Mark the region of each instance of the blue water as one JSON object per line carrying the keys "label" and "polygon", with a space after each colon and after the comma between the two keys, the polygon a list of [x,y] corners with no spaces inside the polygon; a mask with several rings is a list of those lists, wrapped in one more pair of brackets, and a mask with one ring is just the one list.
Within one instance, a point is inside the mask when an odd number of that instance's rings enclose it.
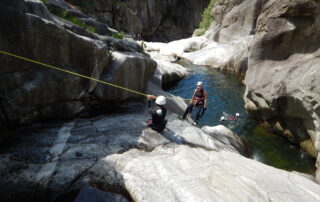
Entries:
{"label": "blue water", "polygon": [[245,87],[237,76],[216,70],[208,70],[206,67],[184,64],[183,65],[193,70],[195,73],[177,83],[167,87],[169,93],[190,99],[196,86],[197,81],[203,81],[205,90],[207,91],[208,99],[207,109],[203,117],[199,122],[199,127],[206,125],[213,126],[220,124],[220,117],[226,114],[236,115],[234,113],[240,113],[241,117],[240,119],[233,121],[226,121],[225,125],[236,133],[249,141],[253,151],[253,158],[266,164],[282,169],[290,171],[297,171],[311,174],[315,174],[315,159],[310,156],[298,146],[290,143],[288,140],[280,136],[268,132],[259,126],[257,122],[250,117],[245,110],[243,96],[245,91]]}

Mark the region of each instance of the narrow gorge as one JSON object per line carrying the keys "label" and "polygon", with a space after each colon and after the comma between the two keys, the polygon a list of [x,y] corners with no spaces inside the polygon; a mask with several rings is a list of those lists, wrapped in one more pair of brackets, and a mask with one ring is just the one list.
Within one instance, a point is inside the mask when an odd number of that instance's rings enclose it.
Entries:
{"label": "narrow gorge", "polygon": [[[315,0],[103,0],[0,0],[0,116],[0,201],[11,201],[172,201],[320,201],[320,62],[319,58],[320,50],[320,2]],[[209,94],[207,111],[197,127],[192,124],[192,116],[183,121],[178,117],[183,114],[198,79],[202,81]],[[147,126],[147,94],[166,96],[167,122],[166,129],[160,133]],[[218,122],[224,112],[241,112],[241,122],[235,124]],[[266,156],[270,153],[272,158],[282,162],[288,161],[290,165],[280,166],[257,158],[257,151],[265,152],[260,156]],[[267,146],[264,150],[254,142],[257,137]],[[272,143],[269,137],[276,137]]]}

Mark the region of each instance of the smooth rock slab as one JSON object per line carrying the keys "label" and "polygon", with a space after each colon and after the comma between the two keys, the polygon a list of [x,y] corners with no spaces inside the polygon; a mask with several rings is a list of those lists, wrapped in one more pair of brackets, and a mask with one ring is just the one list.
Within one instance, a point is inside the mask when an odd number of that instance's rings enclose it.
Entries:
{"label": "smooth rock slab", "polygon": [[133,200],[138,201],[151,201],[155,202],[172,201],[270,201],[320,201],[320,186],[314,182],[297,174],[277,169],[244,157],[238,154],[227,151],[208,151],[198,148],[191,148],[187,146],[177,145],[157,147],[153,152],[149,153],[133,150],[121,155],[117,155],[117,170],[122,174],[125,185]]}

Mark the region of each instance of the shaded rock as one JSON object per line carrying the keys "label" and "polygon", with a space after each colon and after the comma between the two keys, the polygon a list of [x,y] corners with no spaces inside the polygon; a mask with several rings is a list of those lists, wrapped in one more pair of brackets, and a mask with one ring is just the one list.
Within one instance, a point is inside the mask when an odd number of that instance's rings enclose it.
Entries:
{"label": "shaded rock", "polygon": [[[148,58],[143,55],[138,53],[120,52],[112,52],[112,61],[109,69],[102,73],[102,79],[107,82],[127,88],[136,91],[145,91],[147,87],[148,80],[152,75],[156,68],[156,62]],[[95,90],[95,94],[101,99],[110,101],[119,100],[124,100],[130,98],[136,98],[142,96],[128,91],[120,90],[111,86],[107,86],[99,84]],[[136,78],[138,79],[131,79]]]}
{"label": "shaded rock", "polygon": [[[18,124],[34,122],[36,120],[54,117],[69,117],[83,110],[84,106],[80,100],[88,95],[94,89],[96,82],[85,80],[63,73],[10,57],[2,55],[2,67],[0,71],[1,83],[1,101],[6,118],[5,122]],[[108,60],[106,47],[103,43],[79,36],[71,33],[53,23],[39,18],[33,15],[27,14],[11,9],[5,7],[1,7],[0,21],[5,24],[6,29],[1,29],[0,37],[1,43],[1,49],[9,52],[49,64],[56,66],[69,68],[69,70],[97,78],[99,74],[108,64]],[[83,51],[72,51],[76,48]],[[70,41],[70,43],[65,43],[65,41]],[[50,50],[45,49],[50,46]]]}
{"label": "shaded rock", "polygon": [[126,38],[122,40],[110,37],[109,37],[105,39],[105,40],[113,50],[123,52],[137,52],[144,53],[143,50],[143,48],[135,41],[129,38]]}
{"label": "shaded rock", "polygon": [[52,20],[51,14],[50,13],[47,9],[45,5],[44,5],[42,1],[38,0],[25,0],[27,11],[27,13],[30,13],[38,16],[44,19],[48,20]]}
{"label": "shaded rock", "polygon": [[0,2],[0,6],[4,6],[19,10],[23,11],[21,12],[26,12],[27,8],[26,7],[25,1],[21,0],[3,0]]}
{"label": "shaded rock", "polygon": [[[41,1],[34,0],[1,2],[1,11],[0,20],[6,28],[0,31],[1,50],[64,69],[97,79],[104,79],[133,89],[142,92],[146,89],[147,82],[154,72],[156,63],[145,54],[135,53],[142,52],[142,48],[135,41],[128,39],[111,42],[110,38],[91,33],[83,28],[49,13],[47,9]],[[73,117],[77,114],[89,111],[93,105],[101,106],[105,101],[124,100],[131,98],[137,98],[136,94],[120,92],[122,89],[103,89],[107,86],[99,85],[99,97],[95,93],[97,82],[72,75],[11,57],[3,55],[0,58],[2,62],[2,67],[0,71],[0,126],[4,127],[32,123],[41,120],[60,118],[64,119]],[[130,53],[119,53],[122,57],[110,64],[109,46],[132,52]],[[50,1],[49,5],[54,4],[64,9],[72,9],[62,2]],[[132,77],[131,71],[134,71],[136,78]],[[92,18],[89,23],[96,23]],[[130,81],[125,85],[124,81]]]}
{"label": "shaded rock", "polygon": [[128,200],[122,196],[121,195],[109,192],[105,192],[89,187],[87,188],[82,188],[79,193],[77,197],[75,198],[74,202],[86,202],[90,201],[93,202],[129,202],[129,200]]}
{"label": "shaded rock", "polygon": [[74,4],[87,13],[94,16],[104,23],[116,29],[131,33],[141,34],[141,36],[149,41],[169,41],[184,38],[191,36],[194,29],[198,26],[202,16],[200,14],[208,4],[208,0],[192,0],[180,1],[176,0],[170,1],[155,0],[147,1],[139,1],[135,0],[123,1],[101,0],[84,0],[80,2],[76,0],[68,0],[68,2]]}
{"label": "shaded rock", "polygon": [[85,25],[93,27],[96,33],[102,35],[111,35],[111,33],[108,26],[106,24],[102,23],[99,22],[92,18],[80,18],[80,21],[84,23]]}

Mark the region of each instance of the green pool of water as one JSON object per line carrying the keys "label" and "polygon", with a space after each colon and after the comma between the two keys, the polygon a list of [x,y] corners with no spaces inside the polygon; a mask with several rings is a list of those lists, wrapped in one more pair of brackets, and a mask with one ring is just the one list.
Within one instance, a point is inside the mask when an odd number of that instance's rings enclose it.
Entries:
{"label": "green pool of water", "polygon": [[214,126],[220,124],[220,117],[225,113],[230,114],[241,113],[241,119],[234,121],[228,121],[224,124],[235,132],[249,141],[253,151],[253,158],[259,161],[272,166],[290,171],[297,171],[311,174],[315,174],[315,159],[310,156],[299,147],[291,143],[281,136],[266,132],[263,128],[259,127],[258,123],[247,114],[245,109],[243,97],[245,90],[245,88],[241,82],[241,79],[234,75],[215,70],[208,70],[207,68],[199,66],[184,64],[189,68],[194,70],[194,74],[191,75],[177,83],[167,87],[168,92],[186,98],[191,98],[191,97],[196,86],[197,81],[203,81],[205,90],[207,91],[208,99],[207,109],[199,124],[200,127],[205,125]]}

